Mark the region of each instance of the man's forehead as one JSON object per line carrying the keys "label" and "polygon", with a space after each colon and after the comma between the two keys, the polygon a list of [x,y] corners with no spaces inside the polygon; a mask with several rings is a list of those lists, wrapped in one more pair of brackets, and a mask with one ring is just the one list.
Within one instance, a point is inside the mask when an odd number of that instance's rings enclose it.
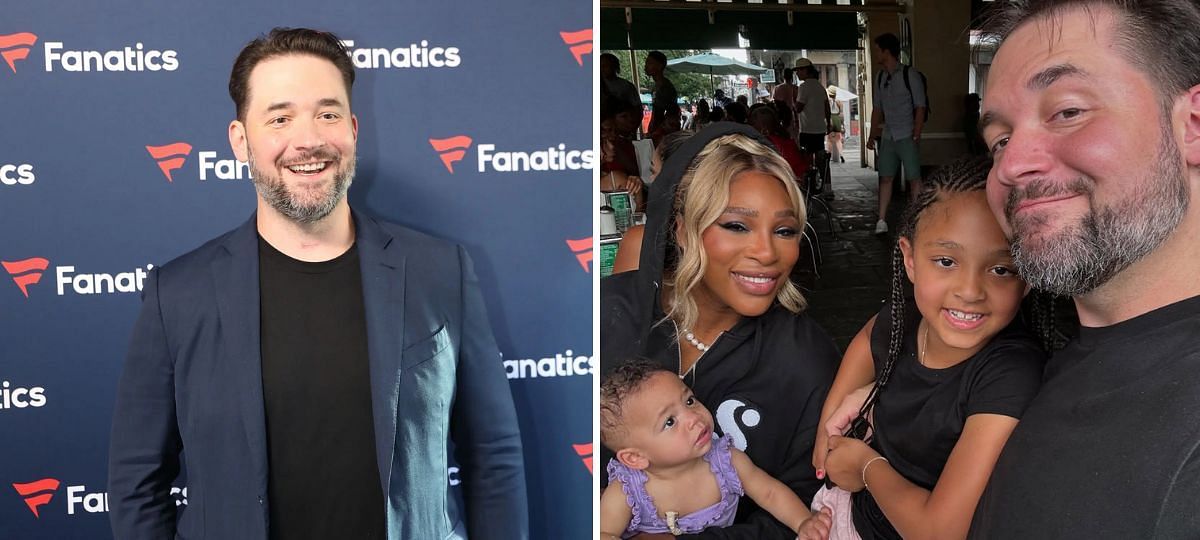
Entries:
{"label": "man's forehead", "polygon": [[[1030,20],[1019,26],[1001,44],[996,53],[996,62],[1001,62],[1014,55],[1024,59],[1052,56],[1069,52],[1077,54],[1093,54],[1099,56],[1115,55],[1119,52],[1112,47],[1120,16],[1113,9],[1101,6],[1089,6],[1085,5],[1053,10]],[[1121,59],[1113,58],[1114,62]]]}
{"label": "man's forehead", "polygon": [[303,105],[326,106],[331,101],[348,104],[344,79],[340,71],[331,61],[317,56],[300,54],[289,54],[271,57],[261,61],[250,72],[247,87],[250,106],[255,109],[273,108],[280,103],[288,103],[295,106]]}
{"label": "man's forehead", "polygon": [[987,82],[983,100],[985,110],[1011,97],[1011,92],[1028,90],[1038,92],[1065,76],[1087,79],[1109,73],[1129,62],[1114,45],[1113,34],[1117,20],[1115,12],[1107,9],[1075,7],[1045,14],[1029,21],[1016,28],[997,50]]}

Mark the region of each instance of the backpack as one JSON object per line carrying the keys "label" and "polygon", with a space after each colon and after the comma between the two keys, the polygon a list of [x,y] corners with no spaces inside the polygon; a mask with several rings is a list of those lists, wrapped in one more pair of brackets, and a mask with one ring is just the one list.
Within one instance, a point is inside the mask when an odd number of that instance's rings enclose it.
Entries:
{"label": "backpack", "polygon": [[[923,121],[927,122],[932,112],[929,102],[929,86],[925,74],[917,69],[917,73],[925,90],[925,102],[922,104],[913,103],[925,108]],[[912,90],[911,83],[909,78],[910,66],[903,64],[903,69],[902,78],[911,98],[912,94]],[[876,81],[882,81],[886,73],[881,70]]]}

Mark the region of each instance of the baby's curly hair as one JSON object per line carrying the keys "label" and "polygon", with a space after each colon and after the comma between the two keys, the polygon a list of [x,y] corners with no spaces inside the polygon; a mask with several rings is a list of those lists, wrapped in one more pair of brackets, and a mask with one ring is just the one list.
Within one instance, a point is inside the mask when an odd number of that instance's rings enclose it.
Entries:
{"label": "baby's curly hair", "polygon": [[674,373],[644,358],[635,358],[620,365],[609,374],[600,386],[599,408],[600,412],[600,443],[615,452],[621,449],[613,447],[623,433],[622,424],[622,402],[631,394],[637,391],[640,386],[657,372]]}

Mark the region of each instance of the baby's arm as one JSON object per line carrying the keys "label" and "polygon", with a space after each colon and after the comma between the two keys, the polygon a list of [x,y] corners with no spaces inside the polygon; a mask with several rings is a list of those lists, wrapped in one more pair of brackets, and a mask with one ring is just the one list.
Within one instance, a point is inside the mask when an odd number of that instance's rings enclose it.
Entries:
{"label": "baby's arm", "polygon": [[772,477],[758,467],[742,452],[736,449],[731,449],[733,466],[738,475],[747,496],[790,529],[799,533],[802,526],[814,533],[814,537],[826,538],[831,522],[830,516],[826,513],[813,515],[795,493],[780,481]]}
{"label": "baby's arm", "polygon": [[600,540],[620,540],[622,534],[628,526],[632,518],[631,510],[627,504],[621,481],[614,478],[602,493],[600,500],[600,531],[598,536]]}

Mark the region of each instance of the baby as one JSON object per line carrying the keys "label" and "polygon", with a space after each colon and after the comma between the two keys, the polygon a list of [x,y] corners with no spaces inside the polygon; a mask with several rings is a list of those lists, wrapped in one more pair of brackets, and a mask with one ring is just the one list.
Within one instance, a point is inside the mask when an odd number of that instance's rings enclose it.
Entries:
{"label": "baby", "polygon": [[601,442],[617,456],[608,463],[609,484],[600,499],[600,538],[607,540],[626,538],[642,533],[670,533],[676,535],[699,532],[709,527],[724,527],[733,524],[739,497],[744,494],[805,540],[826,538],[833,519],[827,510],[813,515],[789,488],[754,465],[744,453],[733,447],[729,436],[713,439],[713,417],[674,373],[642,360],[634,360],[620,366],[604,380],[600,392]]}

